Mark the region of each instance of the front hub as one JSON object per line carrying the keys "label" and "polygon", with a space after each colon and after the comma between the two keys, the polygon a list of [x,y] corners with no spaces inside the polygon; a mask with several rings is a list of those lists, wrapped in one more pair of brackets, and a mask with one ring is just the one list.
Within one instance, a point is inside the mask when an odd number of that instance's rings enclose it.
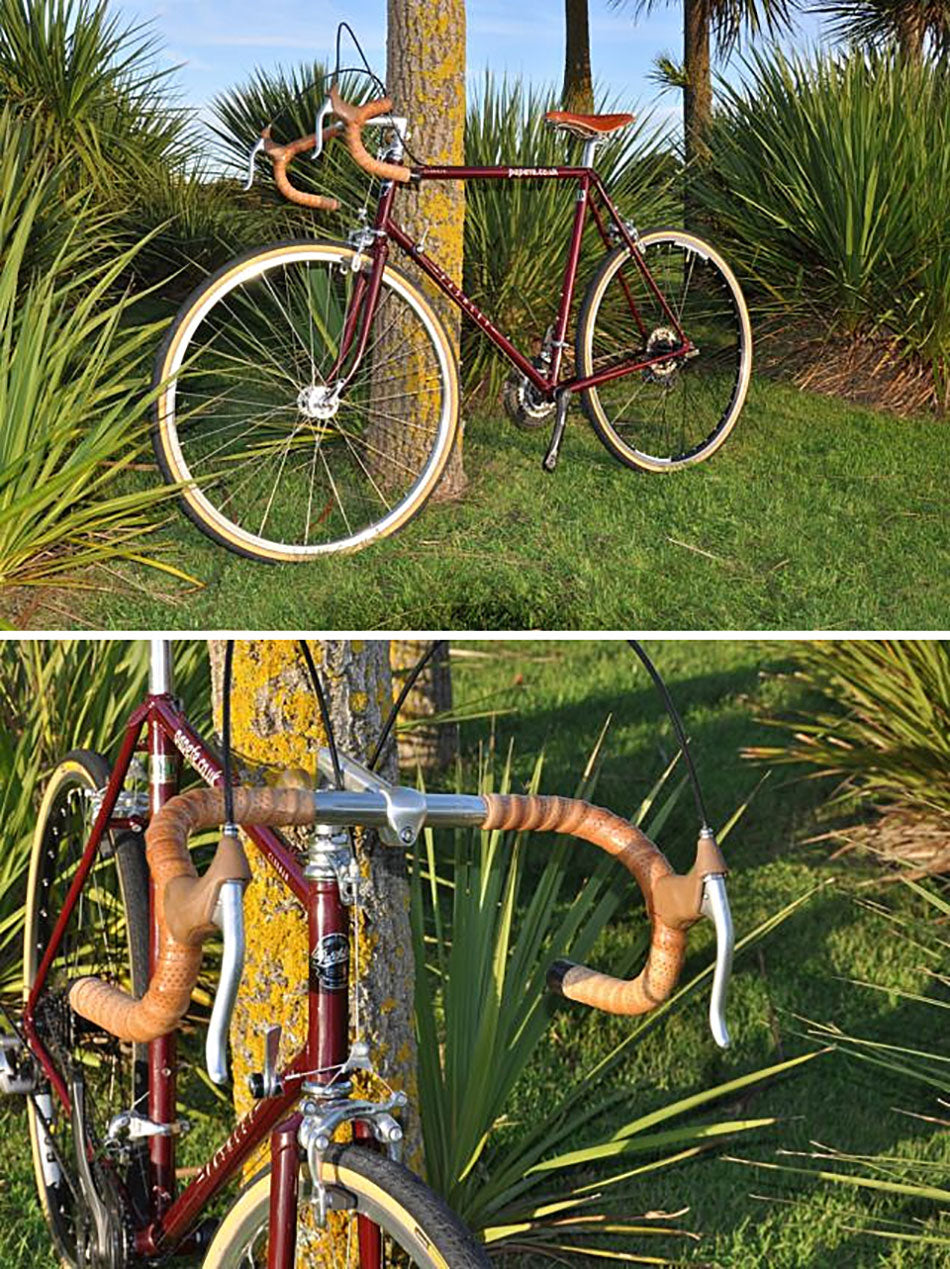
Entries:
{"label": "front hub", "polygon": [[339,410],[340,402],[339,387],[331,387],[324,385],[308,385],[300,390],[297,400],[298,409],[307,421],[327,421],[333,418]]}

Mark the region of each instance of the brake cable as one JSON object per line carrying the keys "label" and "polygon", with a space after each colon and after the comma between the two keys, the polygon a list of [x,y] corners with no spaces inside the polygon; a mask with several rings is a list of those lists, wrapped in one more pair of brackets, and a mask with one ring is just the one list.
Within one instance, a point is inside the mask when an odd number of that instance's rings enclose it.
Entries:
{"label": "brake cable", "polygon": [[[327,81],[336,82],[342,74],[366,75],[382,96],[386,97],[388,93],[386,85],[372,69],[364,51],[350,24],[343,20],[338,26],[336,34],[336,59],[332,77],[329,71],[305,85],[296,93],[294,100],[299,102],[309,90],[318,86],[324,90]],[[344,30],[349,34],[363,64],[362,66],[341,67],[341,43]],[[404,137],[403,148],[415,164],[422,165],[422,161],[413,151]],[[285,105],[266,126],[273,127],[275,123],[288,114],[290,107]]]}
{"label": "brake cable", "polygon": [[406,679],[402,689],[392,707],[368,763],[369,770],[376,770],[385,744],[388,739],[402,706],[419,677],[422,671],[437,651],[441,649],[448,655],[448,640],[436,640],[418,660]]}
{"label": "brake cable", "polygon": [[222,693],[222,773],[225,815],[225,823],[222,831],[230,836],[237,836],[237,831],[234,821],[234,803],[232,779],[231,730],[231,695],[233,666],[234,640],[227,640],[225,646]]}
{"label": "brake cable", "polygon": [[640,642],[634,639],[627,639],[628,643],[643,664],[653,681],[660,695],[672,724],[682,754],[686,763],[702,831],[709,831],[709,823],[701,787],[689,748],[682,720],[666,684],[662,677]]}

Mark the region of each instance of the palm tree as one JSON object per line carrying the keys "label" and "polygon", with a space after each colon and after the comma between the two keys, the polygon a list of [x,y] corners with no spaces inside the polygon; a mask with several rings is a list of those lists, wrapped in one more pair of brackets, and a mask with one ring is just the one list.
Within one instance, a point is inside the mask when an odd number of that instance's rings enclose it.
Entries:
{"label": "palm tree", "polygon": [[950,0],[826,0],[815,5],[813,11],[831,16],[830,31],[836,38],[878,47],[896,43],[905,57],[917,64],[921,64],[928,41],[935,58],[946,61],[950,55]]}
{"label": "palm tree", "polygon": [[590,47],[588,0],[565,0],[565,25],[566,33],[564,78],[561,97],[563,109],[583,113],[592,113],[594,108]]}
{"label": "palm tree", "polygon": [[[773,37],[790,27],[793,12],[800,0],[683,0],[684,20],[683,64],[676,81],[682,84],[684,96],[684,144],[687,167],[708,157],[708,136],[712,114],[711,45],[714,37],[719,55],[728,56],[744,36],[754,38],[764,34]],[[661,0],[633,0],[636,16],[651,12]],[[626,6],[631,0],[609,0],[616,7]]]}
{"label": "palm tree", "polygon": [[[316,748],[326,740],[303,653],[294,640],[250,639],[235,643],[232,685],[232,745],[242,778],[294,783],[315,775]],[[261,1067],[264,1023],[281,1022],[291,1053],[303,1042],[308,950],[306,925],[288,905],[286,891],[253,846],[248,853],[255,881],[246,898],[247,966],[231,1029],[235,1109],[241,1115],[253,1105],[245,1076]],[[414,1080],[415,1052],[411,1021],[413,970],[409,921],[409,896],[404,857],[382,846],[373,833],[361,838],[360,853],[373,883],[359,912],[360,941],[372,938],[373,964],[369,975],[365,955],[357,985],[366,1033],[387,1080],[402,1087]],[[310,645],[327,693],[330,712],[342,750],[365,761],[377,741],[392,689],[388,641],[310,640]],[[214,719],[221,727],[225,640],[209,640]],[[345,1255],[328,1234],[321,1251],[296,1262],[312,1267]],[[395,750],[381,764],[385,778],[396,777]]]}

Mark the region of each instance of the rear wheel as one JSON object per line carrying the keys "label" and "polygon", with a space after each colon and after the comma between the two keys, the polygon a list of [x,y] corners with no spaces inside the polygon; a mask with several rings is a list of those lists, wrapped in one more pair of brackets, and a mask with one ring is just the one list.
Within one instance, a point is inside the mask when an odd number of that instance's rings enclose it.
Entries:
{"label": "rear wheel", "polygon": [[[133,1148],[121,1164],[105,1155],[105,1131],[113,1115],[141,1103],[147,1089],[146,1047],[124,1043],[75,1015],[68,1003],[69,984],[88,973],[103,977],[140,996],[148,981],[148,903],[147,868],[141,834],[119,832],[105,835],[34,1008],[37,1034],[68,1086],[77,1073],[81,1078],[97,1189],[131,1211],[143,1202],[147,1186],[144,1152]],[[25,913],[24,988],[28,996],[80,862],[94,817],[94,796],[109,781],[109,766],[99,754],[73,750],[53,772],[41,804],[33,844]],[[91,1216],[83,1203],[70,1118],[49,1086],[41,1084],[27,1106],[37,1192],[58,1254],[66,1265],[86,1269],[83,1248],[89,1236]]]}
{"label": "rear wheel", "polygon": [[[643,262],[695,352],[685,357],[670,356],[645,369],[609,380],[582,393],[583,407],[601,441],[614,456],[629,467],[665,472],[702,461],[717,451],[733,429],[744,404],[751,374],[753,334],[740,286],[726,263],[715,250],[688,232],[662,230],[640,237]],[[681,343],[668,315],[626,245],[609,254],[587,291],[576,331],[578,374],[587,376],[620,364],[673,354]]]}
{"label": "rear wheel", "polygon": [[[322,1174],[330,1205],[326,1234],[315,1228],[308,1199],[310,1174],[302,1175],[297,1237],[297,1268],[396,1269],[489,1269],[486,1253],[446,1205],[411,1172],[364,1145],[333,1146],[325,1155]],[[203,1269],[262,1269],[267,1263],[270,1175],[267,1170],[250,1183],[223,1219],[203,1263]],[[373,1241],[373,1229],[380,1231],[378,1244]]]}

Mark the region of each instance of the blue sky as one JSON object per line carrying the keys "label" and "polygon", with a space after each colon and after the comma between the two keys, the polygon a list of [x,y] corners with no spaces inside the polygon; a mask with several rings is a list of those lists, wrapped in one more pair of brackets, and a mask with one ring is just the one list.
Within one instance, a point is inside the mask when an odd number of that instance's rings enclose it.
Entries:
{"label": "blue sky", "polygon": [[[150,21],[164,44],[167,60],[182,65],[178,78],[186,101],[200,110],[220,90],[245,79],[256,65],[288,64],[313,58],[330,59],[337,23],[345,17],[354,27],[374,68],[382,76],[385,70],[385,0],[113,0],[113,5],[131,18]],[[469,80],[478,80],[485,68],[517,74],[538,83],[560,83],[563,70],[564,17],[562,0],[467,0]],[[677,94],[661,96],[646,77],[657,53],[671,53],[678,61],[681,51],[681,4],[658,4],[652,14],[634,23],[631,9],[620,13],[604,0],[590,0],[592,60],[595,78],[617,100],[634,108],[654,105],[660,113],[678,114]],[[794,42],[814,41],[820,28],[814,16],[801,17]]]}

